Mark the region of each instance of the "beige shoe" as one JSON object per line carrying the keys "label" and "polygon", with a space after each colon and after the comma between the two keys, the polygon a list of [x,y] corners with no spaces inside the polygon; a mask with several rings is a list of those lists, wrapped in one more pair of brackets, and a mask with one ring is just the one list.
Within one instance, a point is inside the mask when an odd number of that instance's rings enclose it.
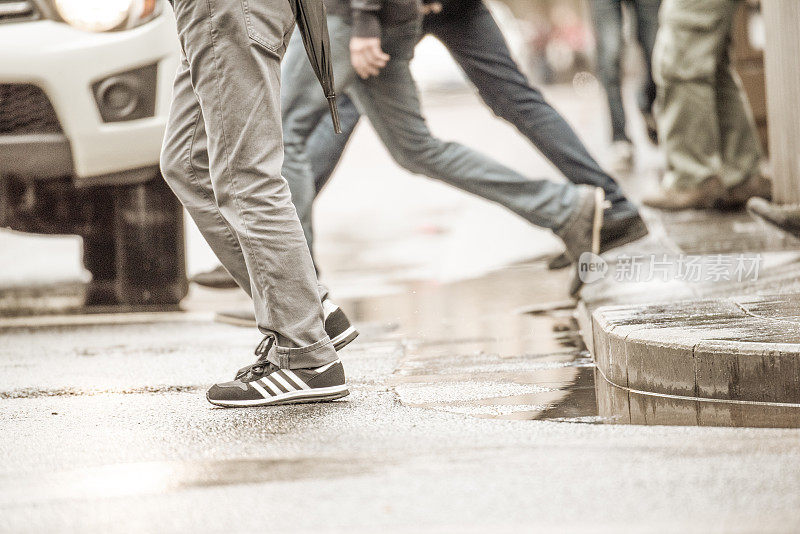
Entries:
{"label": "beige shoe", "polygon": [[739,209],[743,208],[749,199],[754,197],[758,197],[771,200],[772,196],[772,181],[760,174],[755,174],[735,186],[728,188],[720,201],[720,207],[723,209]]}
{"label": "beige shoe", "polygon": [[706,179],[694,188],[682,190],[678,189],[661,189],[657,192],[643,199],[643,204],[653,208],[674,211],[692,209],[709,209],[718,204],[724,195],[725,191],[719,178],[715,176]]}

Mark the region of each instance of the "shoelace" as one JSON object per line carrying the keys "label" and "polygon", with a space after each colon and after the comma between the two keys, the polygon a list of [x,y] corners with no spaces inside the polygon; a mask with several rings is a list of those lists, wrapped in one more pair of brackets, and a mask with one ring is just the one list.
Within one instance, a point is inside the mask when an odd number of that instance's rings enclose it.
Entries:
{"label": "shoelace", "polygon": [[259,357],[256,362],[239,370],[236,376],[236,381],[245,378],[249,375],[254,379],[260,378],[270,372],[278,368],[266,359],[275,342],[274,336],[265,336],[255,350],[255,355]]}

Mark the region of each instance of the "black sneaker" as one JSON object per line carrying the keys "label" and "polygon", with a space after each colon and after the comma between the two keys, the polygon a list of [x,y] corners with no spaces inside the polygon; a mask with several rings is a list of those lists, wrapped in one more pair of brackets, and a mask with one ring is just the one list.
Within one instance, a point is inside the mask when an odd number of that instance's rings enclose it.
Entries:
{"label": "black sneaker", "polygon": [[[326,332],[331,339],[337,352],[340,351],[359,336],[359,332],[355,328],[350,322],[343,310],[329,299],[323,300],[324,320],[324,327]],[[252,310],[233,311],[221,312],[216,315],[216,320],[223,323],[246,327],[256,327],[256,321]]]}
{"label": "black sneaker", "polygon": [[192,280],[195,283],[202,286],[217,289],[234,289],[238,287],[238,285],[233,278],[222,265],[218,265],[217,267],[209,271],[197,274]]}
{"label": "black sneaker", "polygon": [[351,323],[341,308],[329,299],[323,300],[324,320],[324,328],[333,343],[334,348],[337,352],[341,350],[357,338],[360,334]]}
{"label": "black sneaker", "polygon": [[260,361],[243,369],[234,381],[214,385],[207,391],[207,399],[211,404],[226,407],[266,406],[275,405],[332,401],[349,395],[342,363],[338,360],[316,368],[304,369],[281,369],[268,361]]}
{"label": "black sneaker", "polygon": [[[605,210],[603,218],[603,224],[600,235],[600,254],[615,248],[626,245],[643,238],[648,235],[649,231],[644,221],[635,207],[627,201],[623,201],[614,204],[611,208]],[[566,253],[562,254],[551,259],[547,266],[549,270],[557,270],[568,267],[573,263]]]}

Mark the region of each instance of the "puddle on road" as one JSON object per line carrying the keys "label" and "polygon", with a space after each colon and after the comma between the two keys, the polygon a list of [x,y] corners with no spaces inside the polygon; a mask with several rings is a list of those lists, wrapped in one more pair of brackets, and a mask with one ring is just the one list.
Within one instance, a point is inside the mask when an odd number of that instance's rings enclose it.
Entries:
{"label": "puddle on road", "polygon": [[572,316],[573,310],[563,304],[568,272],[551,273],[539,262],[499,270],[477,279],[441,284],[426,282],[409,283],[402,294],[345,302],[346,308],[361,323],[395,326],[394,336],[406,342],[405,355],[390,382],[402,402],[410,406],[483,418],[514,420],[543,420],[579,423],[654,425],[760,427],[800,427],[800,410],[794,407],[780,407],[718,402],[700,402],[691,398],[675,398],[623,389],[608,383],[596,369],[583,345]]}
{"label": "puddle on road", "polygon": [[[578,334],[571,308],[563,304],[568,272],[548,272],[542,263],[531,263],[506,268],[476,279],[443,284],[420,282],[410,283],[402,294],[347,301],[345,306],[359,323],[396,325],[395,335],[407,340],[406,355],[390,381],[405,405],[486,418],[521,420],[552,420],[574,422],[605,422],[599,417],[594,381],[594,366]],[[521,313],[534,308],[539,314]],[[542,305],[556,301],[552,309]]]}

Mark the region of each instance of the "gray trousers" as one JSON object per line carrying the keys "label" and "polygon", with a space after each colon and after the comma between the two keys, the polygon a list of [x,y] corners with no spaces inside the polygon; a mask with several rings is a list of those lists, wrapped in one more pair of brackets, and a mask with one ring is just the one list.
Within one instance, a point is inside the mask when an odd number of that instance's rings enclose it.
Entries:
{"label": "gray trousers", "polygon": [[338,358],[323,326],[323,309],[314,267],[286,181],[280,176],[283,159],[280,106],[280,63],[295,22],[289,3],[284,0],[174,0],[174,5],[183,58],[175,80],[173,101],[161,158],[162,174],[186,208],[221,262],[253,300],[259,329],[267,335],[275,335],[277,346],[268,359],[282,368],[307,368],[326,364]]}
{"label": "gray trousers", "polygon": [[[363,80],[357,77],[351,65],[349,51],[350,27],[342,17],[328,16],[337,89],[350,95],[360,112],[366,116],[394,159],[407,170],[433,178],[502,205],[531,223],[556,231],[563,227],[574,211],[577,187],[572,184],[530,179],[495,161],[458,143],[446,142],[433,137],[421,112],[418,91],[409,67],[421,30],[419,22],[384,29],[382,43],[384,50],[392,58],[378,76]],[[314,85],[314,74],[305,60],[302,44],[294,41],[289,47],[284,65],[283,124],[285,139],[285,157],[283,173],[290,185],[293,198],[310,246],[313,242],[312,205],[317,191],[312,166],[307,154],[308,139],[327,112],[327,104],[320,91]]]}
{"label": "gray trousers", "polygon": [[661,27],[658,34],[654,56],[654,73],[658,88],[656,111],[659,134],[666,155],[667,169],[662,185],[668,189],[691,189],[710,177],[718,176],[726,187],[734,187],[760,172],[761,146],[750,108],[739,79],[731,64],[730,47],[735,16],[742,3],[737,0],[664,0],[661,12]]}

